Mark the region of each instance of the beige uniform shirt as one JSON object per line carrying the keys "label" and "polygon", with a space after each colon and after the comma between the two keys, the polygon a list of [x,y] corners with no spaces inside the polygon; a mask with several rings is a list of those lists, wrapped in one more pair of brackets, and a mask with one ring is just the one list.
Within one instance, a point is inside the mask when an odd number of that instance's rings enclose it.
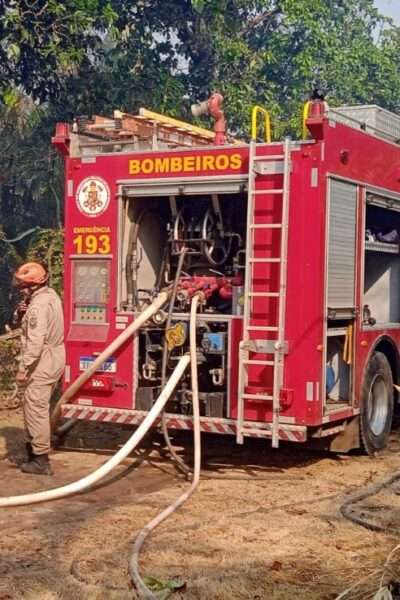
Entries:
{"label": "beige uniform shirt", "polygon": [[34,292],[31,298],[30,303],[21,323],[22,334],[21,338],[22,346],[20,370],[27,370],[31,379],[39,379],[48,383],[57,381],[62,374],[65,366],[64,327],[62,304],[60,298],[54,290],[46,286]]}

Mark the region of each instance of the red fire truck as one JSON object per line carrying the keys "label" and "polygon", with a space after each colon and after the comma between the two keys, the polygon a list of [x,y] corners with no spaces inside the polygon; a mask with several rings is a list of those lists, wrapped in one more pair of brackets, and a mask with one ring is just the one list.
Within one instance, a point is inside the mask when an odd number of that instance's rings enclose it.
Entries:
{"label": "red fire truck", "polygon": [[[137,116],[116,111],[113,118],[77,118],[72,125],[58,124],[53,142],[65,156],[65,308],[67,361],[65,387],[75,380],[164,288],[173,289],[171,300],[111,356],[63,408],[63,417],[136,425],[144,418],[182,354],[187,352],[189,305],[194,294],[201,292],[202,308],[197,320],[197,348],[202,431],[235,435],[239,444],[248,436],[271,438],[275,448],[280,440],[299,442],[315,440],[333,450],[344,451],[361,446],[370,454],[385,446],[390,432],[399,383],[400,301],[400,117],[372,105],[331,109],[317,99],[306,104],[304,140],[271,142],[268,113],[257,106],[253,114],[252,140],[249,144],[225,137],[221,111],[217,112],[217,140],[213,132],[142,109]],[[193,427],[190,373],[186,373],[166,406],[167,427],[187,430]],[[265,117],[266,141],[256,140],[257,116]]]}

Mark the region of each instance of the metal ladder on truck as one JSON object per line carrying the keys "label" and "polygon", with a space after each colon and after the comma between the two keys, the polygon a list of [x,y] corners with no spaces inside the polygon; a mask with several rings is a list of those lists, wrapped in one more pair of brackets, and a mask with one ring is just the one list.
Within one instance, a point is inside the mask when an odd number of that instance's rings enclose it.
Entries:
{"label": "metal ladder on truck", "polygon": [[[283,154],[275,155],[256,156],[256,137],[253,133],[250,145],[249,161],[246,255],[247,268],[245,278],[243,325],[243,334],[239,349],[239,380],[237,420],[237,443],[242,444],[245,435],[257,433],[265,435],[266,431],[244,425],[244,417],[246,400],[258,400],[272,403],[272,447],[279,447],[280,395],[283,382],[284,358],[286,352],[285,333],[285,319],[288,235],[289,203],[291,160],[291,141],[287,137],[283,144]],[[269,258],[255,258],[255,231],[262,229],[280,229],[280,256]],[[272,395],[247,393],[248,379],[248,368],[252,365],[269,366],[273,367],[273,380]],[[254,267],[260,263],[279,263],[279,289],[259,292],[253,291]],[[255,202],[256,196],[273,194],[275,199],[282,202],[281,222],[255,223]],[[253,325],[253,301],[257,297],[277,298],[277,322],[272,325]],[[257,174],[270,173],[279,164],[283,182],[282,188],[262,190],[256,188]],[[249,358],[252,353],[269,355],[273,354],[273,360]],[[269,331],[275,333],[274,340],[268,340]],[[252,336],[252,332],[259,333],[256,340]],[[268,169],[268,163],[275,163],[273,168]]]}

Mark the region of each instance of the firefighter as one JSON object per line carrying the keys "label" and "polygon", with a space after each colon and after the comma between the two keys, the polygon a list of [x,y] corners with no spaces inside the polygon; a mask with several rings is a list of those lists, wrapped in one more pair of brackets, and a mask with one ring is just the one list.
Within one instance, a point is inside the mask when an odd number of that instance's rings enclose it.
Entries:
{"label": "firefighter", "polygon": [[15,284],[21,292],[24,298],[19,307],[19,313],[24,312],[21,324],[21,338],[22,344],[20,364],[16,378],[18,383],[25,385],[23,407],[27,461],[21,465],[21,471],[34,474],[52,474],[48,456],[50,449],[50,432],[49,409],[51,395],[64,370],[65,364],[64,329],[62,305],[58,294],[47,285],[48,276],[46,270],[38,263],[31,262],[23,265],[16,271],[14,278]]}

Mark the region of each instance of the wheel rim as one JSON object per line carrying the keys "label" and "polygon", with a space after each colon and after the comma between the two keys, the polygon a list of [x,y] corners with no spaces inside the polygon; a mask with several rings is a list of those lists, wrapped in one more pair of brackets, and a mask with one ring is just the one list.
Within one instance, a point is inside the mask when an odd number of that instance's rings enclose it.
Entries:
{"label": "wheel rim", "polygon": [[185,244],[186,232],[186,227],[185,222],[183,218],[182,211],[179,211],[175,219],[173,231],[173,253],[179,254]]}
{"label": "wheel rim", "polygon": [[384,378],[378,373],[372,380],[368,397],[368,409],[367,413],[369,426],[372,432],[376,437],[382,434],[385,428],[387,421],[389,402],[389,392]]}

